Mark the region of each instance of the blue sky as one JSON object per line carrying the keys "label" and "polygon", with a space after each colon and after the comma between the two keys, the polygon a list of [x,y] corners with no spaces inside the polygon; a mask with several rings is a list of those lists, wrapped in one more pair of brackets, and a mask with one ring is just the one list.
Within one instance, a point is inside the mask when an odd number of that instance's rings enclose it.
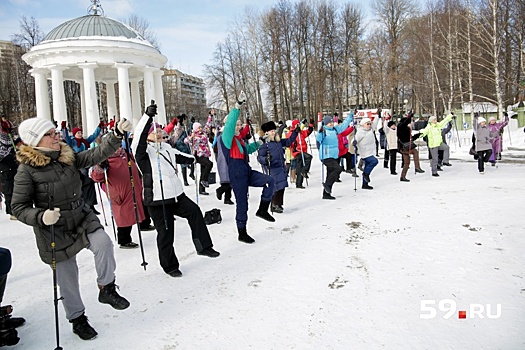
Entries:
{"label": "blue sky", "polygon": [[[161,46],[161,51],[168,59],[168,65],[193,75],[201,76],[204,64],[210,63],[211,57],[217,42],[224,40],[228,31],[228,23],[232,22],[236,16],[241,16],[246,6],[261,11],[267,9],[277,2],[277,0],[259,0],[255,1],[237,0],[101,0],[101,4],[106,16],[119,20],[123,20],[134,14],[149,21],[151,28],[156,34]],[[19,22],[21,16],[34,17],[39,23],[42,30],[47,33],[65,21],[86,15],[92,1],[86,0],[0,0],[0,40],[11,40],[13,33],[20,33]],[[368,4],[368,0],[358,2]],[[339,0],[335,2],[344,2]]]}

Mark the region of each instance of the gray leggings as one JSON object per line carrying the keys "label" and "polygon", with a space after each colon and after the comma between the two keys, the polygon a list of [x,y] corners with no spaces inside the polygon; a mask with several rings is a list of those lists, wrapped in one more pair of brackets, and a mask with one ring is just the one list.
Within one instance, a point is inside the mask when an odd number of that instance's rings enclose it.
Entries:
{"label": "gray leggings", "polygon": [[[67,319],[71,320],[81,316],[84,312],[85,308],[81,298],[79,286],[79,276],[76,256],[64,261],[60,262],[56,264],[57,282],[60,289],[60,293],[63,298],[63,303]],[[87,247],[94,255],[95,267],[97,274],[97,281],[98,285],[104,286],[114,281],[116,265],[114,257],[113,244],[110,238],[102,228],[99,229],[87,235],[90,243]]]}

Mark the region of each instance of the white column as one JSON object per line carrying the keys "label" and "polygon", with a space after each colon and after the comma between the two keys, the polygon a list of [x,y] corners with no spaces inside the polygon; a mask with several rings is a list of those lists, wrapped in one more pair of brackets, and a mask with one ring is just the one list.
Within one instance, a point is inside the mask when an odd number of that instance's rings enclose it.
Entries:
{"label": "white column", "polygon": [[83,71],[84,92],[85,100],[86,119],[87,123],[84,127],[83,131],[85,136],[86,137],[92,134],[98,126],[99,122],[98,108],[96,90],[94,69],[99,66],[95,63],[87,63],[83,64],[79,64],[79,66]]}
{"label": "white column", "polygon": [[67,120],[67,113],[65,101],[65,97],[63,79],[63,71],[69,68],[65,67],[56,65],[48,68],[51,70],[52,86],[53,110],[53,119],[60,125],[62,121]]}
{"label": "white column", "polygon": [[132,107],[133,123],[134,127],[137,124],[140,119],[142,115],[142,109],[140,95],[139,83],[139,79],[132,79],[131,82]]}
{"label": "white column", "polygon": [[36,101],[37,117],[46,119],[51,120],[49,100],[48,86],[47,79],[48,69],[36,68],[29,71],[35,79],[35,95]]}
{"label": "white column", "polygon": [[[87,116],[86,112],[85,93],[84,84],[83,80],[79,83],[80,87],[80,91],[81,107],[81,124],[80,126],[84,131],[87,126]],[[74,126],[75,127],[74,125],[73,125],[69,127],[70,132]]]}
{"label": "white column", "polygon": [[107,104],[108,122],[110,121],[109,120],[115,117],[114,121],[117,121],[119,116],[117,114],[116,102],[115,91],[115,81],[108,81],[106,82],[105,82],[107,94]]}
{"label": "white column", "polygon": [[154,83],[153,72],[158,69],[157,68],[149,67],[145,67],[144,70],[144,102],[145,100],[144,106],[146,107],[150,105],[151,104],[151,100],[155,100],[155,87]]}
{"label": "white column", "polygon": [[155,99],[157,105],[158,121],[161,125],[166,125],[167,119],[166,115],[166,111],[163,92],[162,77],[164,73],[161,69],[153,72],[154,76]]}
{"label": "white column", "polygon": [[124,118],[131,121],[133,118],[131,107],[131,102],[129,82],[129,68],[133,64],[125,63],[116,63],[115,66],[118,71],[119,97],[119,106],[120,114],[119,119]]}

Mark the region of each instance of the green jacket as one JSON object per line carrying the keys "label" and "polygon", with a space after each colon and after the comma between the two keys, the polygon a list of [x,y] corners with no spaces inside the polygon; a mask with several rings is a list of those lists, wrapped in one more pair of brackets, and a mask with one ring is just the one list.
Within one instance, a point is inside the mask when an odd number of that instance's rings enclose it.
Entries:
{"label": "green jacket", "polygon": [[446,125],[454,116],[450,113],[446,118],[441,121],[437,123],[428,123],[426,127],[421,131],[419,138],[424,138],[422,137],[427,136],[428,140],[428,148],[432,148],[439,147],[443,141],[441,131]]}
{"label": "green jacket", "polygon": [[42,220],[43,213],[48,209],[51,195],[54,208],[60,208],[60,218],[54,226],[56,259],[57,262],[68,260],[89,244],[88,234],[93,232],[102,227],[97,217],[81,197],[81,187],[82,183],[79,174],[79,169],[89,167],[102,162],[115,152],[121,144],[122,140],[111,133],[103,139],[101,146],[74,154],[73,150],[63,142],[59,151],[37,149],[26,145],[21,147],[16,157],[20,163],[15,179],[12,201],[12,207],[13,213],[19,221],[33,227],[39,254],[43,262],[48,264],[52,264],[50,226],[45,225]]}

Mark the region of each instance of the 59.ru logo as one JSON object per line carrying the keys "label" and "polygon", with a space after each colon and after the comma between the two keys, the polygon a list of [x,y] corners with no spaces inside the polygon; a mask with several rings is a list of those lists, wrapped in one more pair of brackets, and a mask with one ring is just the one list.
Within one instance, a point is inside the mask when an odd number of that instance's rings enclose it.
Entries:
{"label": "59.ru logo", "polygon": [[486,317],[490,319],[497,319],[501,317],[501,304],[492,305],[490,304],[469,304],[467,309],[459,310],[458,311],[456,301],[449,299],[438,300],[421,300],[421,308],[420,319],[432,319],[438,316],[438,311],[441,312],[444,319],[448,319],[457,313],[457,317],[460,319],[466,319],[467,317],[471,319],[477,318],[482,319]]}

